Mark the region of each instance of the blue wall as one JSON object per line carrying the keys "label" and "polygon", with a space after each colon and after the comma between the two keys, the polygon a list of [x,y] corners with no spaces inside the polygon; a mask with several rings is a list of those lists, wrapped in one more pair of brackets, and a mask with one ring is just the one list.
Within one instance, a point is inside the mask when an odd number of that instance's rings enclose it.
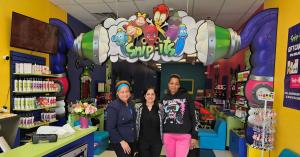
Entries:
{"label": "blue wall", "polygon": [[204,88],[205,82],[205,77],[204,73],[205,69],[203,65],[204,64],[196,64],[194,65],[186,63],[164,63],[166,64],[162,64],[161,77],[160,93],[160,97],[162,98],[165,90],[167,89],[168,79],[170,74],[178,74],[180,75],[182,79],[194,79],[194,93],[192,98],[194,98],[197,90],[199,88]]}
{"label": "blue wall", "polygon": [[[68,94],[67,97],[67,102],[78,100],[80,99],[80,76],[82,72],[83,68],[77,68],[75,62],[76,64],[76,60],[80,60],[78,61],[83,65],[89,65],[93,63],[89,61],[81,59],[80,57],[71,50],[67,55],[67,60],[68,64],[67,65],[67,72],[70,85],[70,89]],[[97,83],[100,82],[104,82],[105,80],[105,64],[101,66],[97,65],[91,72],[92,80],[92,97],[96,97],[95,96],[97,92]],[[92,29],[87,26],[76,19],[70,15],[68,15],[68,24],[72,30],[76,38],[80,33],[84,33],[89,31]]]}
{"label": "blue wall", "polygon": [[113,63],[112,66],[112,87],[114,95],[115,95],[115,86],[116,80],[126,80],[130,82],[130,83],[134,82],[133,89],[134,94],[134,98],[137,98],[142,99],[143,97],[143,91],[146,87],[150,85],[155,87],[158,92],[159,90],[159,84],[160,80],[159,73],[156,71],[152,69],[141,63],[129,63],[125,61],[120,61],[122,62]]}

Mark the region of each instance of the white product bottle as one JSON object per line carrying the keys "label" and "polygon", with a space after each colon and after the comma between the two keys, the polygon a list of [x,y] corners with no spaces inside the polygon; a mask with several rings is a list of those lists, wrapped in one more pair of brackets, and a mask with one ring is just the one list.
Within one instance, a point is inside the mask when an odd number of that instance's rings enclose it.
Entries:
{"label": "white product bottle", "polygon": [[20,90],[18,88],[19,84],[19,83],[17,79],[15,79],[14,82],[14,91],[17,92]]}
{"label": "white product bottle", "polygon": [[17,82],[19,83],[18,87],[18,91],[21,92],[23,92],[23,80],[21,79]]}
{"label": "white product bottle", "polygon": [[27,80],[25,78],[22,82],[22,86],[23,92],[26,92],[27,90]]}
{"label": "white product bottle", "polygon": [[24,64],[23,63],[19,63],[19,73],[22,74],[24,73],[24,65],[23,67]]}
{"label": "white product bottle", "polygon": [[20,109],[23,110],[25,109],[24,102],[24,98],[22,96],[20,99]]}
{"label": "white product bottle", "polygon": [[20,64],[18,63],[15,64],[15,70],[16,68],[15,73],[18,73],[16,74],[20,73]]}
{"label": "white product bottle", "polygon": [[29,79],[28,90],[30,92],[32,92],[32,79]]}

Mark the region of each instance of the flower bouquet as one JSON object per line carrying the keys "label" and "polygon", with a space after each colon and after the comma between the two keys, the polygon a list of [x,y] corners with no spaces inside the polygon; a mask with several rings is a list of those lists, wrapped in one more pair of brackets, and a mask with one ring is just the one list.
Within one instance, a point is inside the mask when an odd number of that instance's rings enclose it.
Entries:
{"label": "flower bouquet", "polygon": [[81,118],[79,118],[80,123],[80,127],[83,128],[88,128],[88,123],[90,118],[96,117],[98,114],[97,110],[99,110],[92,104],[90,104],[86,102],[83,103],[80,101],[76,103],[71,105],[71,109],[70,109],[72,114],[77,115]]}

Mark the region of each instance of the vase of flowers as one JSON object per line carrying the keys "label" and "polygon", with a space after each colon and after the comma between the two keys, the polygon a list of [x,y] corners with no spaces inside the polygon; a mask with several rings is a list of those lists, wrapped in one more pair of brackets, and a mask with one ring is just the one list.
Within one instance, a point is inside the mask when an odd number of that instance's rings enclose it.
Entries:
{"label": "vase of flowers", "polygon": [[79,117],[80,124],[80,128],[87,128],[89,127],[88,122],[89,124],[89,119],[93,117],[97,116],[97,109],[93,104],[85,103],[87,102],[82,103],[81,101],[74,104],[72,104],[72,113],[79,116],[80,118]]}

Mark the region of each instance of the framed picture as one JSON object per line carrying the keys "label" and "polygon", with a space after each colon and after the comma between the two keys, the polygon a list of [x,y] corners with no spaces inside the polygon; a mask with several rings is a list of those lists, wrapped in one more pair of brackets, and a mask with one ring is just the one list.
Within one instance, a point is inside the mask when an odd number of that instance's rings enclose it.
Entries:
{"label": "framed picture", "polygon": [[181,79],[180,82],[181,87],[187,90],[188,94],[189,94],[193,95],[194,91],[194,79]]}

